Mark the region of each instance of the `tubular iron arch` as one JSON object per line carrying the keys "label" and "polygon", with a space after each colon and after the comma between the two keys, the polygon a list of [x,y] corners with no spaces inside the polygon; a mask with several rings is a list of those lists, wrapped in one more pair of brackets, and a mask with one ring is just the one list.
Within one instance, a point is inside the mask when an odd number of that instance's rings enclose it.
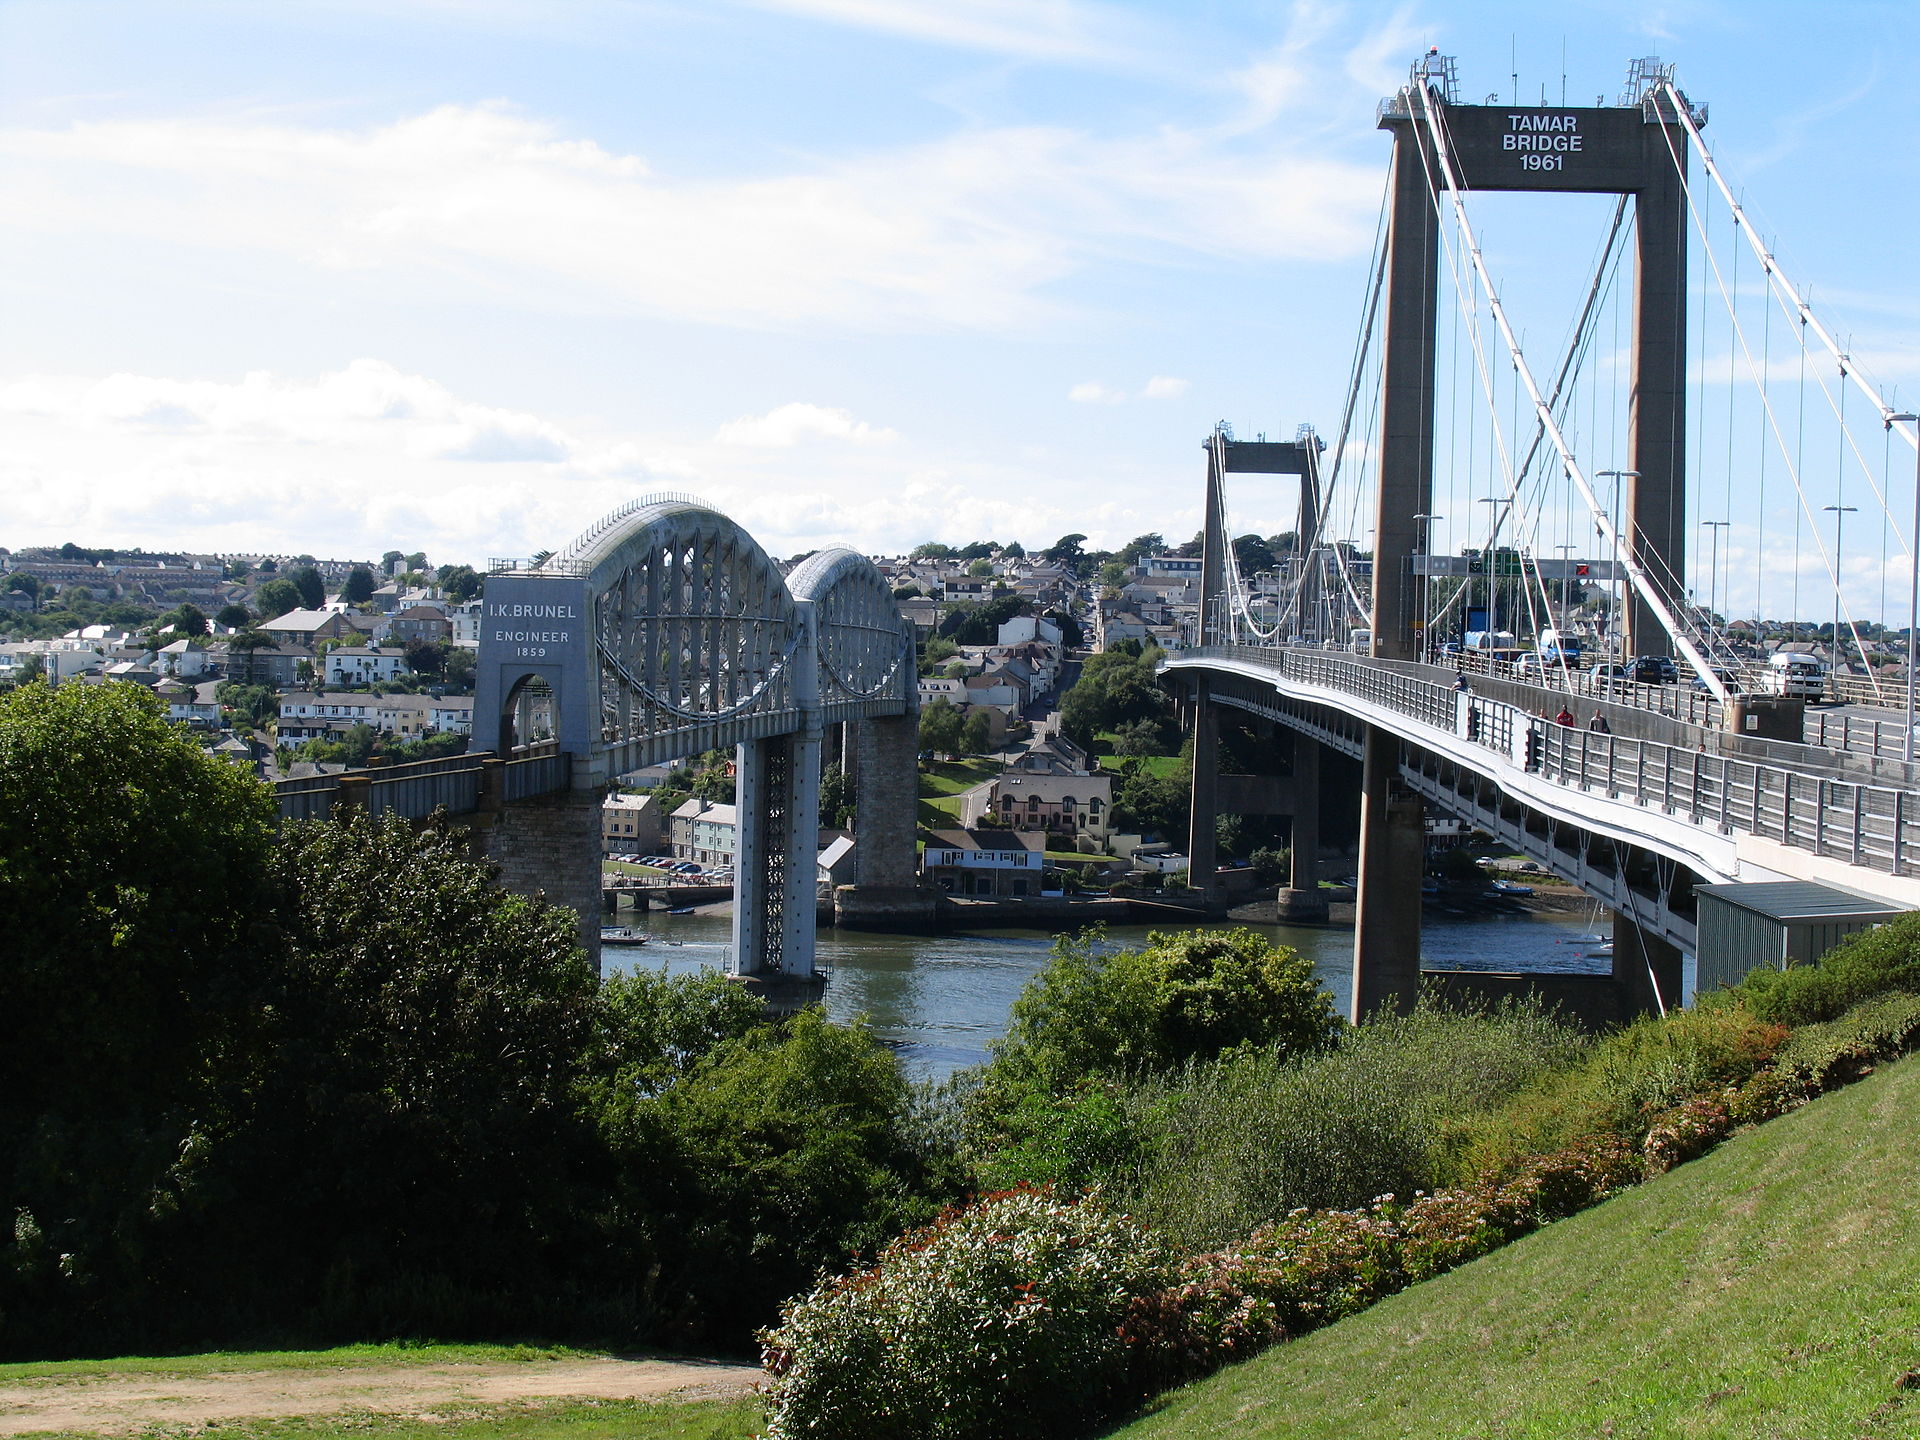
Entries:
{"label": "tubular iron arch", "polygon": [[816,552],[788,575],[787,584],[796,601],[812,606],[822,719],[831,723],[912,709],[918,699],[913,661],[915,642],[911,625],[900,614],[884,577],[864,555],[845,547],[835,546]]}

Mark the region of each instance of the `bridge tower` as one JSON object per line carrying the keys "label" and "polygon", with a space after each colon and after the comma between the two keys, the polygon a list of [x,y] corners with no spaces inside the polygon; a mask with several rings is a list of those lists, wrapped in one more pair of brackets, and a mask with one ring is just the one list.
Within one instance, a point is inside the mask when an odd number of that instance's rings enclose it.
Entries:
{"label": "bridge tower", "polygon": [[495,562],[486,580],[476,680],[474,747],[506,756],[527,743],[553,741],[571,761],[571,787],[545,804],[504,806],[486,841],[510,889],[542,892],[581,911],[582,944],[598,952],[601,797],[619,774],[721,747],[735,751],[737,850],[731,970],[741,976],[813,977],[821,741],[827,724],[911,717],[917,704],[912,627],[897,613],[884,579],[865,557],[839,546],[818,552],[786,577],[740,525],[690,496],[640,500],[599,521],[565,549],[535,562]]}
{"label": "bridge tower", "polygon": [[[1626,544],[1676,608],[1684,603],[1685,525],[1686,214],[1684,189],[1689,137],[1658,84],[1670,74],[1655,61],[1637,61],[1623,102],[1614,108],[1459,103],[1452,58],[1432,52],[1414,66],[1410,83],[1383,106],[1379,125],[1394,137],[1386,272],[1384,364],[1372,602],[1372,655],[1408,662],[1424,656],[1412,560],[1420,545],[1420,520],[1432,507],[1436,349],[1442,140],[1459,186],[1466,190],[1623,194],[1634,198],[1636,243]],[[1355,1019],[1375,1009],[1411,1007],[1419,984],[1419,914],[1403,897],[1418,890],[1424,848],[1421,803],[1399,784],[1400,741],[1376,729],[1366,743],[1354,989]],[[1624,610],[1628,654],[1670,654],[1671,642],[1648,604],[1632,593]]]}

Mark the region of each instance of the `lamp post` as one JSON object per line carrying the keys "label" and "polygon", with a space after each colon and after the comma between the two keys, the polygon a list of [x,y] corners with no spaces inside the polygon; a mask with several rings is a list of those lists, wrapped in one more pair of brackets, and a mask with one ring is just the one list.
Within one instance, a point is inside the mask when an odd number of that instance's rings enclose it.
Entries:
{"label": "lamp post", "polygon": [[[1916,450],[1915,507],[1910,565],[1909,621],[1907,639],[1907,677],[1906,681],[1904,759],[1909,764],[1913,763],[1915,750],[1916,698],[1915,678],[1917,654],[1916,620],[1920,618],[1920,448]],[[1920,424],[1920,414],[1908,412],[1887,415],[1885,423],[1888,430],[1897,422]]]}
{"label": "lamp post", "polygon": [[1836,531],[1834,571],[1836,585],[1832,639],[1830,650],[1834,694],[1837,701],[1841,697],[1840,676],[1841,645],[1840,636],[1842,601],[1840,585],[1842,571],[1844,514],[1857,512],[1858,507],[1835,505],[1822,506],[1822,510],[1836,514]]}
{"label": "lamp post", "polygon": [[[1488,543],[1483,556],[1483,567],[1486,573],[1488,590],[1488,606],[1487,631],[1491,634],[1499,632],[1498,593],[1498,581],[1495,562],[1496,541],[1507,512],[1497,508],[1490,518]],[[1476,502],[1497,507],[1511,507],[1511,499],[1500,497],[1482,497]]]}
{"label": "lamp post", "polygon": [[[1426,659],[1431,659],[1431,645],[1427,630],[1430,608],[1430,576],[1423,573],[1418,577],[1419,581],[1416,591],[1419,598],[1418,625],[1420,632],[1420,655]],[[1417,527],[1415,534],[1415,565],[1419,563],[1418,557],[1430,554],[1430,529],[1432,522],[1445,519],[1443,515],[1421,512],[1411,516]]]}
{"label": "lamp post", "polygon": [[[1609,477],[1613,479],[1610,516],[1616,541],[1614,562],[1617,566],[1622,558],[1617,541],[1621,538],[1619,514],[1621,485],[1622,480],[1639,478],[1640,473],[1636,470],[1624,470],[1610,469],[1596,472],[1596,477]],[[1619,613],[1627,610],[1627,593],[1630,587],[1630,580],[1622,580],[1619,601]],[[1612,629],[1615,634],[1624,634],[1620,629],[1621,614],[1617,613],[1613,618]],[[1627,660],[1623,643],[1619,659]]]}
{"label": "lamp post", "polygon": [[1712,542],[1709,577],[1709,603],[1708,607],[1710,614],[1717,616],[1718,580],[1718,555],[1721,530],[1730,527],[1731,521],[1719,521],[1708,520],[1700,522],[1703,528],[1710,528],[1712,532]]}

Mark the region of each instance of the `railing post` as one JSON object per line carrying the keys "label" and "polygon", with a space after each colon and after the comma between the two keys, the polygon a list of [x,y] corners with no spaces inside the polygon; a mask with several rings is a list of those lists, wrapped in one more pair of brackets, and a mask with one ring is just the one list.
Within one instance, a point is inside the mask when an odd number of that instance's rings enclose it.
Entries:
{"label": "railing post", "polygon": [[1896,791],[1894,797],[1892,849],[1892,874],[1899,876],[1904,873],[1903,862],[1904,858],[1903,851],[1905,814],[1904,791]]}

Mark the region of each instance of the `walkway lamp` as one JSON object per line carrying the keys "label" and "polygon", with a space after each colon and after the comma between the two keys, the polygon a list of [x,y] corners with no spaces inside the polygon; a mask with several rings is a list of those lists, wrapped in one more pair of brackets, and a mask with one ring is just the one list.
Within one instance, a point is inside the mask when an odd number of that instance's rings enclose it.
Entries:
{"label": "walkway lamp", "polygon": [[1841,699],[1840,666],[1842,653],[1840,637],[1842,604],[1841,587],[1844,514],[1857,512],[1858,506],[1827,505],[1821,509],[1836,514],[1836,534],[1834,560],[1835,594],[1833,627],[1830,654],[1835,700]]}
{"label": "walkway lamp", "polygon": [[[1916,652],[1916,621],[1920,619],[1920,446],[1916,450],[1915,506],[1910,563],[1909,619],[1907,638],[1907,676],[1906,680],[1904,759],[1910,765],[1915,756],[1916,692],[1915,683],[1916,661],[1920,656]],[[1885,426],[1889,431],[1895,422],[1920,424],[1920,414],[1905,412],[1886,415]]]}
{"label": "walkway lamp", "polygon": [[[1623,480],[1639,478],[1640,471],[1609,469],[1596,472],[1596,477],[1610,477],[1614,481],[1611,497],[1611,520],[1616,542],[1622,538],[1620,526],[1620,496]],[[1627,592],[1630,582],[1623,578],[1621,584],[1619,598],[1621,614],[1615,614],[1609,625],[1610,637],[1621,633],[1620,628],[1622,617],[1627,608]],[[1617,566],[1623,558],[1616,543],[1613,559]],[[1626,659],[1623,643],[1619,658]]]}
{"label": "walkway lamp", "polygon": [[[1419,578],[1419,626],[1421,633],[1421,652],[1424,658],[1431,658],[1431,647],[1428,643],[1427,629],[1430,616],[1430,576],[1423,574]],[[1411,518],[1416,525],[1414,555],[1419,556],[1431,554],[1430,536],[1432,523],[1446,519],[1443,515],[1423,512],[1414,514]]]}
{"label": "walkway lamp", "polygon": [[1712,533],[1712,546],[1709,577],[1709,602],[1708,607],[1710,614],[1717,616],[1718,582],[1718,562],[1720,538],[1720,531],[1731,526],[1731,521],[1703,520],[1701,524],[1703,528],[1710,528]]}

